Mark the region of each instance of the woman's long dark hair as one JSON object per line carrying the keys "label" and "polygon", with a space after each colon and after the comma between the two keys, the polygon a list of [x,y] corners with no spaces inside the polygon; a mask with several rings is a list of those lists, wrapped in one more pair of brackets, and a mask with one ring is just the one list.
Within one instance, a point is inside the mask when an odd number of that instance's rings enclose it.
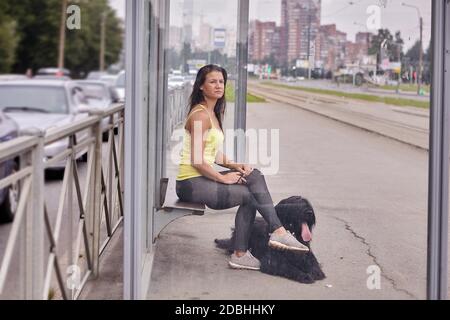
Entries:
{"label": "woman's long dark hair", "polygon": [[225,112],[226,107],[226,103],[225,92],[227,80],[227,73],[225,69],[216,65],[210,64],[205,66],[204,66],[198,71],[192,92],[189,99],[189,114],[195,106],[204,102],[205,98],[201,89],[200,88],[204,83],[206,79],[207,74],[214,71],[221,72],[223,76],[224,80],[224,94],[222,98],[218,99],[214,108],[214,112],[218,120],[220,128],[223,131],[222,123]]}

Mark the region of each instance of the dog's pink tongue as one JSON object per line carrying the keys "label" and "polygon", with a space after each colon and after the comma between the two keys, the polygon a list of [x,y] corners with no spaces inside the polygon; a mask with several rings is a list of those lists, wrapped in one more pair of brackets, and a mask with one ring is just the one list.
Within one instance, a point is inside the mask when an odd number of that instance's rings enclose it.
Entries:
{"label": "dog's pink tongue", "polygon": [[307,242],[311,241],[312,237],[311,232],[307,223],[303,223],[302,226],[302,230],[301,235],[303,240]]}

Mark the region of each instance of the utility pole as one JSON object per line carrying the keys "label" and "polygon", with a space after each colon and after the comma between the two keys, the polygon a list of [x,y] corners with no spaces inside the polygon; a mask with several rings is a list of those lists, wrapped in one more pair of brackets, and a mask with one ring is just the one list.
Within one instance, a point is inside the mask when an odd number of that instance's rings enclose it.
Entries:
{"label": "utility pole", "polygon": [[62,0],[62,6],[61,17],[60,26],[59,45],[58,58],[58,62],[57,64],[59,69],[65,68],[64,67],[64,61],[65,41],[65,36],[66,20],[67,0]]}
{"label": "utility pole", "polygon": [[311,79],[311,75],[310,50],[310,46],[311,38],[310,40],[311,32],[311,20],[310,7],[308,6],[308,44],[307,52],[308,70],[308,77],[309,81]]}
{"label": "utility pole", "polygon": [[402,67],[401,50],[401,45],[402,44],[398,43],[395,45],[397,46],[397,50],[398,60],[400,65],[400,69],[398,75],[398,80],[397,87],[396,91],[398,95],[400,92],[401,75],[402,71]]}
{"label": "utility pole", "polygon": [[419,65],[419,69],[417,73],[418,90],[417,93],[419,96],[421,93],[422,78],[423,60],[423,43],[422,45],[423,37],[423,19],[420,10],[420,8],[416,6],[407,4],[402,2],[402,6],[413,8],[416,10],[419,17],[420,23],[420,36]]}
{"label": "utility pole", "polygon": [[106,16],[106,12],[104,12],[102,13],[101,24],[101,30],[100,49],[99,66],[99,70],[101,71],[104,71],[104,67],[105,47],[105,32]]}
{"label": "utility pole", "polygon": [[423,43],[422,45],[423,37],[423,19],[421,15],[420,18],[420,44],[419,59],[419,63],[418,82],[418,95],[422,94],[421,93],[422,78],[423,64]]}

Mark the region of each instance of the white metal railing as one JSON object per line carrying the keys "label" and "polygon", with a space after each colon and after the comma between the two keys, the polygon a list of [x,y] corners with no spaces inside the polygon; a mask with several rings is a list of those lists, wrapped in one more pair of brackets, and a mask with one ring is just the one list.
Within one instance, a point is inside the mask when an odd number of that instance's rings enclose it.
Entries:
{"label": "white metal railing", "polygon": [[166,131],[165,136],[165,144],[166,146],[170,144],[169,142],[173,132],[186,118],[188,111],[189,111],[188,102],[192,89],[191,83],[186,83],[182,88],[172,89],[168,89],[167,102],[167,124],[165,127]]}
{"label": "white metal railing", "polygon": [[[99,259],[116,229],[120,226],[123,218],[123,181],[124,105],[118,104],[103,111],[93,112],[86,118],[60,128],[51,130],[47,132],[29,131],[28,135],[0,144],[0,163],[8,159],[20,158],[20,167],[18,171],[0,180],[0,188],[6,188],[20,181],[20,195],[17,210],[9,234],[0,267],[0,295],[5,295],[4,288],[9,278],[15,278],[18,283],[19,298],[32,299],[47,299],[52,298],[77,299],[84,285],[89,278],[95,278],[99,272]],[[48,186],[44,183],[44,171],[58,163],[65,166],[57,209],[53,213],[49,208],[45,194]],[[45,148],[63,140],[68,146],[50,158],[45,158]],[[76,157],[87,151],[87,165],[86,174],[81,178]],[[14,250],[20,258],[19,268],[15,268],[13,256]],[[108,136],[107,142],[103,143],[102,138],[103,134]],[[81,182],[84,177],[84,189]],[[48,242],[48,251],[44,248]],[[117,136],[113,133],[117,129]]]}

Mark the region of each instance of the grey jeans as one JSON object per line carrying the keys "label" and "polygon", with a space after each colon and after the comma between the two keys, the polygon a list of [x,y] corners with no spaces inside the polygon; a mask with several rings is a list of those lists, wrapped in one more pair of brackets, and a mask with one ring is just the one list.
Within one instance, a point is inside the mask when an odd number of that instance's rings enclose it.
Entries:
{"label": "grey jeans", "polygon": [[[230,185],[219,183],[202,176],[188,179],[180,181],[176,181],[176,192],[178,197],[183,201],[204,204],[210,208],[216,210],[228,209],[239,206],[235,219],[235,250],[244,251],[248,250],[248,242],[252,225],[256,215],[256,210],[260,213],[270,226],[270,230],[273,231],[282,226],[277,214],[263,174],[258,169],[254,169],[249,176],[246,177],[247,184],[234,184]],[[234,170],[219,172],[225,174]]]}

